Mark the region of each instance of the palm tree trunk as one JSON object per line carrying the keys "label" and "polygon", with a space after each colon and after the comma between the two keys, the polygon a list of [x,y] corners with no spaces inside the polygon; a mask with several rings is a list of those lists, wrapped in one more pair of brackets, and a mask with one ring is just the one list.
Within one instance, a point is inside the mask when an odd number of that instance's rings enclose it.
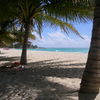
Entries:
{"label": "palm tree trunk", "polygon": [[95,7],[94,16],[93,27],[92,36],[90,49],[89,51],[88,58],[85,70],[83,74],[83,79],[82,77],[81,85],[79,93],[79,100],[100,100],[100,98],[98,99],[96,99],[96,97],[100,90],[100,0],[95,0]]}
{"label": "palm tree trunk", "polygon": [[24,41],[23,42],[22,53],[20,62],[22,65],[26,65],[27,63],[27,49],[28,37],[30,32],[31,26],[30,28],[30,23],[26,23],[25,28]]}

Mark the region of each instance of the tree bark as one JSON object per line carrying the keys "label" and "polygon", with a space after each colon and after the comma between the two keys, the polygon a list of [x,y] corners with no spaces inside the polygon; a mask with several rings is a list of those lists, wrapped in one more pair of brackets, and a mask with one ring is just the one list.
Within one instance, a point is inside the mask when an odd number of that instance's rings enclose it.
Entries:
{"label": "tree bark", "polygon": [[92,33],[91,44],[88,56],[86,67],[84,72],[83,75],[80,88],[79,93],[79,100],[100,100],[100,98],[98,99],[96,99],[96,97],[98,94],[100,90],[100,0],[95,0],[95,8],[94,15],[93,28]]}
{"label": "tree bark", "polygon": [[27,49],[28,37],[31,30],[31,27],[30,22],[27,22],[25,26],[25,31],[23,44],[21,58],[20,62],[22,65],[26,65],[27,63]]}

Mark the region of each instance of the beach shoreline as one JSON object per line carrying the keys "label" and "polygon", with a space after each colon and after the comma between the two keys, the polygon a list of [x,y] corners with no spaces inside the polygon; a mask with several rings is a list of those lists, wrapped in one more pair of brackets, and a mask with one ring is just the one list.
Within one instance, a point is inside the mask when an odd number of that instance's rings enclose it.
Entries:
{"label": "beach shoreline", "polygon": [[[26,93],[28,97],[31,96],[31,99],[28,100],[48,100],[51,98],[56,98],[53,100],[78,100],[78,91],[79,89],[82,76],[82,74],[84,70],[87,58],[88,53],[83,53],[73,52],[75,53],[69,52],[58,52],[40,51],[29,51],[28,49],[27,57],[28,61],[28,65],[32,67],[34,71],[27,73],[29,72],[23,72],[19,74],[16,73],[15,77],[16,76],[18,80],[16,82],[21,78],[20,82],[17,84],[23,84],[22,88],[18,85],[16,86],[20,87],[19,91],[18,92],[21,92],[21,88],[22,90],[24,89],[23,93]],[[8,50],[0,49],[1,52],[0,57],[0,65],[13,63],[14,62],[16,61],[20,61],[21,51],[22,50],[10,49]],[[19,95],[15,96],[13,95],[18,93],[12,93],[11,98],[17,98],[16,100],[20,100],[22,99],[18,99],[18,97],[22,98],[22,94],[20,97]],[[11,86],[13,90],[13,87],[16,91],[16,87],[14,87],[9,83]],[[40,78],[42,75],[43,79],[41,81]],[[15,81],[13,79],[12,84],[14,84]],[[9,91],[6,95],[7,95],[12,91]],[[32,77],[30,79],[30,73]],[[4,83],[6,82],[2,79]],[[23,87],[23,86],[26,88],[25,90]],[[14,77],[15,76],[11,76],[9,77]],[[34,90],[34,96],[33,93],[32,93]],[[9,79],[11,79],[10,82],[12,79],[12,78]],[[31,93],[29,92],[30,90],[31,92]],[[35,77],[33,76],[36,75]],[[29,85],[31,84],[32,86]],[[40,99],[43,98],[45,99]],[[10,76],[6,76],[8,77]],[[22,79],[22,83],[21,81]],[[14,99],[10,99],[12,100]],[[21,75],[23,76],[20,76]],[[23,82],[24,81],[26,82]],[[72,92],[74,93],[71,93]],[[60,99],[57,99],[58,98]]]}
{"label": "beach shoreline", "polygon": [[[42,51],[55,52],[62,52],[75,53],[73,52],[80,53],[88,53],[89,49],[90,48],[38,48],[34,49],[26,49],[29,51]],[[15,49],[18,50],[23,50],[21,49]]]}
{"label": "beach shoreline", "polygon": [[[27,53],[28,62],[34,62],[40,60],[47,60],[52,59],[67,60],[74,60],[78,62],[86,62],[88,53],[78,52],[57,52],[43,51],[36,51],[28,50]],[[20,58],[17,60],[16,58],[16,61],[20,60],[21,52],[23,51],[15,49],[11,49],[5,50],[7,49],[0,48],[1,53],[0,56],[11,57],[16,57]]]}

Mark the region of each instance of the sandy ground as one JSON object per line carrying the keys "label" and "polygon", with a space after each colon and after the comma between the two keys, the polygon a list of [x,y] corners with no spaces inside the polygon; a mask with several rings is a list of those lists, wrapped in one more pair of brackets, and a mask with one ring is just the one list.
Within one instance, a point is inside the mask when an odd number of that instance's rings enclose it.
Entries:
{"label": "sandy ground", "polygon": [[[78,100],[78,92],[80,85],[82,74],[84,70],[85,65],[87,58],[87,54],[85,53],[74,53],[60,52],[56,52],[28,51],[28,63],[27,68],[29,65],[29,69],[20,71],[12,72],[14,71],[8,72],[0,72],[0,100]],[[12,63],[20,60],[21,51],[20,50],[16,50],[10,49],[8,50],[0,49],[1,52],[0,57],[0,65],[5,65],[3,64],[9,65],[9,63]]]}

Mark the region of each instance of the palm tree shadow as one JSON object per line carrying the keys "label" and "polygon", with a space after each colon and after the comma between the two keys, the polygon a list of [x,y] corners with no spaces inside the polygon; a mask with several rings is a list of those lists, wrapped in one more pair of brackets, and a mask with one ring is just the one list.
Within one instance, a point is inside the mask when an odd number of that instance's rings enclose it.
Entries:
{"label": "palm tree shadow", "polygon": [[17,60],[21,57],[10,57],[2,56],[1,58],[0,56],[0,61],[10,61],[8,62]]}
{"label": "palm tree shadow", "polygon": [[0,50],[0,55],[3,54],[4,54],[6,53],[2,53]]}
{"label": "palm tree shadow", "polygon": [[[41,61],[28,64],[32,66],[33,67],[24,69],[21,71],[16,71],[0,72],[0,100],[75,100],[72,98],[77,97],[79,91],[73,88],[67,87],[63,85],[58,82],[54,82],[47,80],[47,77],[52,77],[69,78],[81,78],[81,75],[84,69],[82,68],[66,68],[71,65],[62,65],[63,61],[61,62],[60,61],[52,62],[54,60],[43,60],[45,61]],[[83,63],[72,64],[72,66],[83,65],[85,64]],[[64,61],[65,62],[73,62],[71,61]],[[64,67],[65,66],[67,67]],[[65,68],[62,68],[63,67]],[[13,98],[15,99],[12,99]]]}
{"label": "palm tree shadow", "polygon": [[20,57],[19,56],[15,57],[11,57],[1,56],[0,59],[0,61],[4,62],[3,64],[2,62],[0,66],[4,66],[11,65],[11,63],[15,61],[19,61]]}
{"label": "palm tree shadow", "polygon": [[[34,70],[34,73],[39,75],[46,76],[58,77],[62,78],[60,77],[65,78],[63,77],[72,78],[82,78],[82,73],[83,75],[84,68],[81,68],[77,67],[73,68],[75,66],[83,66],[86,64],[84,63],[80,63],[66,64],[62,64],[65,62],[73,62],[71,61],[62,61],[50,62],[53,60],[46,60],[48,61],[44,60],[46,61],[42,61],[31,63],[29,63],[30,66],[31,64]],[[71,68],[69,68],[70,66]]]}
{"label": "palm tree shadow", "polygon": [[19,99],[17,100],[22,100],[23,97],[26,100],[65,100],[61,98],[68,98],[66,99],[70,100],[72,99],[68,99],[69,98],[77,95],[76,90],[68,87],[66,87],[58,83],[54,83],[47,80],[46,79],[44,76],[42,76],[35,74],[33,69],[29,69],[25,70],[16,72],[1,72],[0,75],[0,100],[12,100],[12,98]]}

